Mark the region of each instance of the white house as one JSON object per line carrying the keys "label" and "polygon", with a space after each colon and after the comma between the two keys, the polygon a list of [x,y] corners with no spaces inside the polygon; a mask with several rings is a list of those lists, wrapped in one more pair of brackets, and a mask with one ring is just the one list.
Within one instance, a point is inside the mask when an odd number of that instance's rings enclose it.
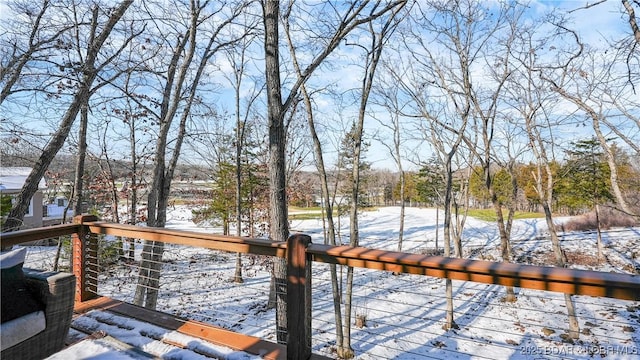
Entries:
{"label": "white house", "polygon": [[[56,196],[51,202],[43,206],[44,212],[44,226],[51,225],[60,224],[64,216],[64,212],[69,204],[69,200],[63,196]],[[73,209],[68,209],[66,219],[68,220],[73,217]]]}
{"label": "white house", "polygon": [[[26,180],[32,169],[27,167],[0,167],[0,196],[11,196],[13,200],[21,190]],[[43,192],[46,188],[46,184],[44,179],[41,179],[38,185],[38,191],[35,193],[30,202],[29,209],[23,220],[23,228],[43,227]]]}

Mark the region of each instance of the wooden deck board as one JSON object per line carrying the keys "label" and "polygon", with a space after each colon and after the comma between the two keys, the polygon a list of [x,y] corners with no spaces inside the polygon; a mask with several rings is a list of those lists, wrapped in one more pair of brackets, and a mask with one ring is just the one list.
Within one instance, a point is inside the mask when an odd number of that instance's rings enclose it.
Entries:
{"label": "wooden deck board", "polygon": [[[92,310],[108,311],[121,316],[131,318],[201,339],[220,346],[224,346],[237,351],[241,351],[262,357],[269,360],[286,360],[286,346],[274,343],[255,337],[238,333],[198,321],[184,319],[157,311],[147,309],[106,297],[100,297],[95,299],[75,304],[74,313],[78,316]],[[326,360],[331,358],[312,353],[311,360]]]}

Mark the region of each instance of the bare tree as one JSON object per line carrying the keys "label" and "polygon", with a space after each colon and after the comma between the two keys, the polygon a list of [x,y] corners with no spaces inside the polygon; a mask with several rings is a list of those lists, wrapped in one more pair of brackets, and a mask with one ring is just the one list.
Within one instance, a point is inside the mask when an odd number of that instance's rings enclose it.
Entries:
{"label": "bare tree", "polygon": [[[240,42],[234,47],[230,48],[225,52],[227,59],[232,66],[234,71],[230,74],[226,75],[234,90],[235,139],[235,175],[236,197],[235,211],[236,219],[236,236],[242,236],[243,200],[242,185],[243,187],[242,178],[243,172],[242,165],[243,153],[246,141],[248,130],[248,121],[251,115],[251,110],[261,92],[256,86],[253,87],[246,99],[246,103],[243,110],[241,105],[242,95],[241,93],[243,82],[246,76],[248,58],[247,51],[253,42],[254,36],[248,36]],[[236,267],[234,277],[235,282],[243,282],[242,275],[242,261],[241,254],[237,253]],[[247,23],[248,28],[254,28],[251,24]]]}
{"label": "bare tree", "polygon": [[[466,94],[470,97],[474,114],[479,123],[478,127],[481,134],[482,147],[479,148],[477,157],[481,164],[484,182],[496,215],[496,221],[500,236],[502,261],[510,262],[512,258],[512,253],[510,241],[510,233],[514,212],[512,208],[505,222],[503,214],[503,205],[499,199],[493,181],[495,175],[492,171],[494,160],[494,155],[492,151],[499,113],[500,104],[505,84],[512,72],[509,59],[510,51],[520,25],[520,19],[524,8],[516,5],[501,4],[496,16],[497,19],[492,19],[490,24],[481,22],[483,10],[478,8],[470,10],[470,17],[477,19],[478,25],[475,30],[479,36],[478,40],[486,45],[477,49],[486,61],[485,68],[491,74],[492,83],[484,86],[479,85],[480,81],[470,76],[465,87]],[[513,287],[507,287],[505,301],[510,302],[517,301]],[[516,198],[517,190],[515,176],[511,175],[513,187],[512,198]],[[468,146],[473,150],[473,146],[471,142]]]}
{"label": "bare tree", "polygon": [[[621,110],[623,116],[627,113],[632,114],[627,107],[633,107],[637,105],[637,101],[625,100],[625,94],[631,91],[630,87],[619,73],[616,62],[611,62],[610,55],[605,54],[600,58],[596,53],[596,49],[589,49],[580,39],[576,33],[559,24],[558,27],[570,33],[575,42],[575,55],[567,62],[553,72],[541,72],[542,77],[558,95],[572,103],[591,120],[591,125],[609,166],[611,187],[617,203],[621,210],[630,215],[638,215],[628,204],[625,196],[619,184],[618,168],[613,150],[608,141],[608,136],[604,131],[611,131],[615,133],[622,133],[621,128],[631,126],[631,133],[636,132],[640,127],[632,122],[624,121],[614,125],[612,118],[617,117],[620,113],[613,113],[609,109],[611,102],[615,103],[617,108]],[[628,137],[623,135],[622,139],[629,143],[634,143]],[[629,119],[633,120],[633,116]]]}
{"label": "bare tree", "polygon": [[[348,3],[339,5],[327,3],[322,6],[325,15],[322,17],[332,19],[335,15],[336,23],[329,23],[327,35],[315,37],[323,40],[319,51],[311,56],[311,60],[306,67],[301,66],[300,74],[290,86],[290,92],[284,99],[282,95],[282,83],[280,78],[279,35],[280,2],[276,0],[262,0],[264,31],[265,71],[267,94],[267,120],[269,131],[269,141],[270,215],[270,235],[273,241],[285,241],[288,236],[287,205],[286,197],[285,130],[284,123],[285,115],[296,100],[301,87],[324,60],[330,54],[336,49],[344,37],[360,25],[379,17],[404,1],[391,2],[383,6],[378,3],[372,4],[368,1]],[[274,263],[274,276],[276,280],[276,290],[278,295],[276,309],[278,342],[286,342],[286,322],[285,281],[286,266],[281,258]],[[286,13],[292,14],[294,2],[286,5]],[[366,9],[372,9],[368,14]]]}
{"label": "bare tree", "polygon": [[[146,165],[151,154],[149,149],[152,145],[148,130],[149,114],[148,110],[132,100],[135,96],[135,84],[132,83],[132,72],[128,72],[121,90],[124,94],[130,94],[123,99],[121,108],[112,109],[122,120],[124,129],[122,137],[126,139],[129,146],[128,156],[130,161],[129,175],[124,189],[128,207],[127,211],[128,215],[127,223],[133,225],[137,224],[143,219],[139,214],[138,204],[142,195],[139,191],[145,184],[144,176]],[[128,247],[127,257],[132,261],[135,256],[135,239],[127,239]],[[135,53],[138,47],[131,48],[131,53]],[[115,104],[114,100],[110,104]]]}
{"label": "bare tree", "polygon": [[[51,162],[57,153],[62,147],[83,104],[87,104],[92,93],[96,91],[93,84],[101,70],[114,60],[122,48],[118,49],[110,56],[106,58],[103,62],[99,63],[99,56],[104,44],[110,36],[113,29],[120,20],[133,1],[128,0],[121,2],[116,8],[111,8],[105,20],[101,16],[105,16],[106,11],[97,4],[93,8],[88,31],[90,35],[85,51],[84,57],[80,59],[81,63],[79,67],[81,76],[77,83],[77,88],[69,106],[62,118],[58,129],[52,136],[49,142],[36,162],[13,206],[4,225],[6,230],[14,230],[20,228],[23,217],[28,210],[29,202],[37,189],[37,185]],[[125,39],[123,47],[132,39],[130,37]]]}
{"label": "bare tree", "polygon": [[[545,219],[551,240],[556,266],[561,267],[566,267],[566,258],[561,246],[552,210],[554,199],[554,172],[552,168],[556,144],[554,133],[563,125],[562,121],[567,118],[553,115],[553,109],[557,107],[558,100],[553,93],[545,90],[544,82],[539,77],[536,69],[541,69],[535,52],[542,51],[547,45],[548,39],[543,36],[539,41],[534,40],[536,33],[535,26],[527,27],[523,26],[517,40],[521,45],[512,47],[512,53],[511,60],[515,62],[516,73],[508,81],[506,97],[511,106],[519,115],[520,123],[526,131],[529,147],[535,157],[535,169],[532,175],[535,182],[535,190],[545,215]],[[574,303],[570,294],[565,294],[565,301],[569,322],[569,336],[574,339],[579,337],[579,325],[576,315]]]}
{"label": "bare tree", "polygon": [[[48,0],[44,0],[37,4],[32,1],[12,1],[7,4],[15,14],[20,14],[20,16],[6,16],[2,22],[2,53],[0,71],[0,80],[3,84],[0,94],[0,105],[10,95],[14,93],[29,90],[23,89],[15,89],[14,85],[20,80],[24,83],[25,69],[35,72],[29,66],[39,67],[38,62],[50,62],[52,58],[60,49],[64,42],[63,38],[72,28],[82,26],[71,21],[61,26],[55,20],[56,15],[61,10]],[[30,21],[26,22],[21,19],[26,15]],[[57,6],[64,6],[62,3]]]}
{"label": "bare tree", "polygon": [[[316,128],[316,121],[314,115],[314,109],[311,96],[307,90],[307,86],[304,83],[300,88],[306,113],[307,121],[312,140],[314,153],[315,163],[320,179],[322,205],[323,213],[326,220],[326,230],[324,231],[325,243],[335,246],[337,244],[336,239],[336,235],[335,224],[333,216],[333,205],[332,196],[329,189],[329,182],[324,157],[323,146]],[[338,283],[337,273],[335,264],[329,264],[333,297],[334,315],[334,319],[336,326],[336,332],[337,344],[343,344],[344,340],[342,321],[342,311],[341,307],[342,299],[341,289]],[[296,54],[294,44],[292,40],[291,33],[290,24],[286,16],[285,18],[284,25],[286,39],[294,68],[298,77],[302,76],[301,69]],[[338,353],[341,354],[345,352],[342,345],[339,345]]]}
{"label": "bare tree", "polygon": [[[187,122],[191,116],[191,109],[196,103],[197,90],[206,66],[211,58],[220,50],[244,37],[244,33],[234,34],[223,33],[245,9],[247,3],[223,4],[210,8],[210,1],[190,0],[188,20],[182,31],[166,35],[167,46],[172,49],[166,70],[161,77],[161,102],[148,106],[149,111],[155,115],[159,126],[157,137],[153,175],[148,196],[148,207],[147,226],[164,227],[166,220],[166,213],[172,179],[177,165],[187,128]],[[143,260],[140,267],[134,303],[150,308],[156,308],[158,294],[161,260],[164,248],[162,242],[146,241],[142,252]],[[163,18],[152,15],[161,8],[155,7],[149,10],[156,28],[161,35],[169,25],[161,23]],[[175,118],[179,119],[172,149],[168,145]],[[202,35],[207,40],[201,49],[199,43]],[[213,22],[208,30],[202,29],[209,24],[208,20]],[[157,105],[160,111],[156,111],[153,105]],[[176,41],[172,45],[169,41]]]}
{"label": "bare tree", "polygon": [[[386,113],[377,118],[380,128],[385,128],[392,133],[392,139],[391,143],[386,141],[387,135],[383,134],[376,134],[375,136],[381,144],[387,148],[389,154],[396,164],[399,176],[400,194],[400,214],[398,234],[398,251],[402,251],[404,232],[405,214],[406,200],[405,202],[406,186],[406,174],[403,165],[403,155],[401,151],[401,146],[403,138],[403,126],[401,122],[401,115],[404,111],[403,109],[404,105],[400,96],[397,82],[391,76],[386,79],[381,80],[374,90],[378,98],[377,101],[386,111]],[[384,62],[383,64],[387,73],[394,66],[388,62]]]}
{"label": "bare tree", "polygon": [[[389,69],[392,77],[399,85],[408,105],[404,107],[404,115],[418,120],[418,128],[437,151],[444,167],[445,190],[444,197],[444,248],[445,256],[451,256],[452,245],[456,257],[462,256],[461,238],[455,235],[459,227],[452,224],[452,210],[458,211],[458,200],[454,199],[454,161],[462,144],[468,140],[465,133],[473,116],[473,101],[471,71],[472,66],[479,61],[485,46],[492,33],[490,29],[475,21],[483,11],[481,4],[468,2],[454,3],[430,2],[416,7],[410,27],[403,37],[404,50],[410,55],[406,61],[402,51],[395,61],[396,66]],[[457,328],[453,316],[452,282],[446,281],[447,307],[445,329]],[[455,222],[459,225],[463,225],[465,221]]]}
{"label": "bare tree", "polygon": [[[380,29],[373,21],[368,24],[368,34],[371,43],[365,45],[355,44],[365,49],[365,55],[361,88],[359,89],[360,95],[358,110],[358,116],[355,126],[354,132],[349,134],[353,139],[353,159],[351,180],[352,184],[350,200],[350,246],[359,246],[359,232],[358,215],[361,180],[361,157],[363,141],[364,123],[368,108],[368,104],[374,81],[383,50],[390,36],[396,28],[398,21],[397,16],[406,3],[402,3],[392,10],[380,24]],[[340,356],[349,358],[354,356],[350,343],[352,300],[354,273],[352,267],[347,267],[347,273],[344,303],[345,301],[344,342],[342,347],[346,352]]]}

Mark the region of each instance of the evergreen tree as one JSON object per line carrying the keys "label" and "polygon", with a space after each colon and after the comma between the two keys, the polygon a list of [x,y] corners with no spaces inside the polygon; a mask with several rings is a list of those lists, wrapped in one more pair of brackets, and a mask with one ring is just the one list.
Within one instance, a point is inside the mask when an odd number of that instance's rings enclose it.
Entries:
{"label": "evergreen tree", "polygon": [[568,169],[568,175],[571,185],[565,188],[565,193],[568,194],[572,204],[588,209],[593,208],[595,214],[597,235],[598,258],[601,262],[604,258],[604,247],[602,241],[599,205],[608,201],[614,201],[614,196],[610,193],[611,186],[609,166],[604,157],[599,140],[595,138],[587,140],[582,140],[572,143],[572,148],[567,152],[569,156],[569,160],[566,165]]}
{"label": "evergreen tree", "polygon": [[[500,168],[499,170],[492,172],[492,185],[497,196],[498,202],[503,206],[511,202],[513,188],[510,175],[506,169]],[[484,176],[481,168],[476,168],[472,173],[469,181],[470,191],[471,195],[478,201],[482,203],[484,207],[489,206],[491,199],[488,189],[486,188]]]}
{"label": "evergreen tree", "polygon": [[393,191],[393,198],[397,200],[412,203],[421,201],[418,189],[418,175],[414,173],[406,172],[405,175],[405,180],[404,193],[401,197],[401,186],[400,182],[396,183],[395,187]]}
{"label": "evergreen tree", "polygon": [[562,177],[557,183],[555,191],[557,195],[559,205],[567,208],[571,214],[579,213],[588,211],[594,208],[596,204],[601,204],[614,199],[611,193],[609,168],[603,157],[603,153],[597,139],[593,138],[570,143],[573,146],[567,152],[568,158],[561,171]]}
{"label": "evergreen tree", "polygon": [[436,205],[441,204],[446,185],[445,182],[443,165],[435,157],[431,157],[423,166],[419,171],[417,175],[416,187],[419,201],[432,205]]}
{"label": "evergreen tree", "polygon": [[[350,193],[353,181],[353,162],[355,150],[356,140],[355,136],[356,132],[356,123],[353,122],[349,131],[345,135],[341,141],[338,160],[337,167],[341,174],[340,179],[340,191],[345,194]],[[367,180],[371,168],[371,164],[365,160],[365,155],[370,145],[370,142],[362,141],[361,148],[361,152],[359,166],[360,171],[359,202],[358,206],[367,206],[369,203],[366,190]]]}

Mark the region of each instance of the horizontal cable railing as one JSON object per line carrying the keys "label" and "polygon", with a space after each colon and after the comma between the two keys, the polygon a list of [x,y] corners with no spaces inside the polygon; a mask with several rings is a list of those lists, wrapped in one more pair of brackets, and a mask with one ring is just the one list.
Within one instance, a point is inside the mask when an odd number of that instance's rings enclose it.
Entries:
{"label": "horizontal cable railing", "polygon": [[[140,263],[144,253],[141,240],[134,240],[137,244],[137,250],[133,259],[124,257],[100,271],[97,290],[98,294],[129,303],[135,303],[136,290],[140,288],[147,290],[158,291],[157,309],[163,312],[181,317],[204,322],[241,333],[275,341],[275,314],[267,308],[270,278],[270,262],[262,255],[245,254],[241,255],[243,275],[241,283],[235,281],[235,268],[228,265],[235,262],[238,255],[234,253],[176,244],[165,244],[162,257],[159,261],[146,260],[151,264],[155,263],[160,270],[159,285],[148,285],[151,277],[140,271]],[[112,238],[111,243],[119,242]]]}
{"label": "horizontal cable railing", "polygon": [[[144,301],[136,302],[136,290],[158,291],[156,309],[171,314],[208,323],[241,333],[275,341],[275,323],[274,312],[267,308],[269,291],[270,275],[268,257],[256,254],[285,256],[286,246],[269,241],[209,234],[96,222],[86,222],[86,229],[99,240],[97,262],[104,265],[108,258],[119,258],[108,266],[101,266],[97,276],[88,269],[86,281],[89,288],[95,289],[95,293],[122,301],[144,305]],[[248,253],[241,255],[245,275],[241,284],[233,282],[234,268],[220,266],[230,258],[237,259],[237,253]],[[151,247],[143,245],[145,240],[164,244],[161,258],[154,259]],[[153,269],[160,269],[159,284],[154,283]],[[151,272],[140,271],[142,261],[151,267]],[[87,260],[93,262],[92,256],[88,255]],[[251,309],[251,313],[247,313],[242,309]],[[133,254],[128,251],[134,249]]]}
{"label": "horizontal cable railing", "polygon": [[[71,268],[71,233],[64,235],[57,235],[44,232],[35,237],[33,241],[29,240],[11,245],[18,245],[27,248],[24,267],[46,271],[52,271],[56,270],[69,272]],[[2,245],[4,247],[5,243],[3,238]]]}
{"label": "horizontal cable railing", "polygon": [[[236,331],[275,341],[275,312],[267,309],[270,278],[270,257],[288,258],[287,295],[289,306],[289,358],[306,357],[310,350],[334,357],[336,349],[333,295],[327,264],[349,265],[355,268],[352,326],[352,345],[357,354],[370,354],[377,358],[436,358],[463,354],[493,358],[496,351],[506,354],[535,355],[539,351],[591,351],[594,355],[598,344],[638,351],[638,323],[624,324],[627,319],[639,319],[640,278],[634,275],[441,257],[362,248],[310,244],[307,236],[292,236],[288,244],[256,239],[98,222],[96,217],[76,218],[76,224],[2,234],[2,246],[72,234],[73,244],[74,272],[78,278],[77,301],[84,301],[102,295],[133,303],[137,286],[150,286],[159,292],[157,309],[183,317],[207,322]],[[562,337],[566,328],[566,312],[563,294],[582,295],[573,297],[582,332],[581,339],[576,341]],[[446,310],[444,278],[453,280],[453,312],[458,329],[442,331]],[[161,269],[160,285],[148,285],[140,268],[143,257]],[[245,283],[237,284],[230,281],[235,272],[229,261],[242,253]],[[143,240],[164,243],[162,257],[152,260],[144,254]],[[503,302],[504,286],[515,286],[518,300],[514,303]],[[628,326],[615,334],[630,334],[616,339],[610,336],[616,326]],[[344,280],[344,267],[338,278]],[[208,281],[211,277],[226,281]],[[135,250],[131,259],[128,249]]]}

